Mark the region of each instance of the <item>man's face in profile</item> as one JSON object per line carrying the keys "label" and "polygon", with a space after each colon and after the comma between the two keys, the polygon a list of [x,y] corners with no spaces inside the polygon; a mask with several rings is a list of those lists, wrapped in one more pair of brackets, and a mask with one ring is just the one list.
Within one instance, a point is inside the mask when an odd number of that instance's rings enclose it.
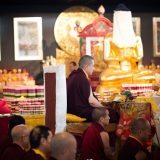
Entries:
{"label": "man's face in profile", "polygon": [[88,75],[92,75],[92,74],[94,70],[94,60],[92,60],[92,62],[88,65],[87,66],[87,71]]}

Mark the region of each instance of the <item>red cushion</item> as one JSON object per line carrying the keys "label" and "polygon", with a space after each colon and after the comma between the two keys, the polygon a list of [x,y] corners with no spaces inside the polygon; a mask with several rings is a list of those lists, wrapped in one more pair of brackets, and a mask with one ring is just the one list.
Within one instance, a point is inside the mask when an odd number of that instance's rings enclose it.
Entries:
{"label": "red cushion", "polygon": [[10,105],[7,104],[6,101],[0,101],[0,114],[6,114],[11,113]]}
{"label": "red cushion", "polygon": [[0,101],[0,108],[6,104],[6,101]]}

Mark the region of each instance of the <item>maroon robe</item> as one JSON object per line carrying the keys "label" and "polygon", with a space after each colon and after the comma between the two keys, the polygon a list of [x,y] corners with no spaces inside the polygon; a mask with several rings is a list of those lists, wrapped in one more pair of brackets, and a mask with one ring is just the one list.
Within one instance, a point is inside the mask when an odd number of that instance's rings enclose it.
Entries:
{"label": "maroon robe", "polygon": [[68,78],[70,78],[76,71],[77,70],[73,70],[69,75]]}
{"label": "maroon robe", "polygon": [[51,156],[49,160],[58,160],[56,159],[52,157]]}
{"label": "maroon robe", "polygon": [[151,160],[159,160],[160,158],[160,148],[159,148],[155,151],[153,151],[152,155]]}
{"label": "maroon robe", "polygon": [[86,76],[83,70],[79,68],[79,69],[72,74],[67,81],[67,112],[85,118],[87,118],[88,121],[90,121],[92,120],[91,115],[92,111],[94,108],[90,105],[88,100],[90,95],[90,85],[89,81]]}
{"label": "maroon robe", "polygon": [[22,158],[25,153],[25,151],[18,145],[14,143],[13,143],[9,145],[8,146],[3,153],[1,157],[1,160],[22,160]]}
{"label": "maroon robe", "polygon": [[146,153],[147,159],[150,159],[150,155],[148,151],[144,148],[142,144],[135,139],[131,137],[128,137],[121,149],[118,156],[118,160],[135,160],[135,155],[140,151],[144,151]]}
{"label": "maroon robe", "polygon": [[88,159],[101,160],[107,160],[107,159],[104,152],[104,146],[101,138],[100,133],[104,131],[104,129],[100,124],[96,123],[92,123],[86,130],[84,133],[83,137],[81,152],[81,158],[79,159],[84,160]]}
{"label": "maroon robe", "polygon": [[3,153],[8,146],[12,144],[12,139],[10,134],[8,134],[8,135],[4,137],[5,136],[1,137],[0,144],[0,160],[1,160],[1,157]]}
{"label": "maroon robe", "polygon": [[45,160],[41,155],[37,154],[31,149],[32,150],[30,150],[24,155],[23,160]]}

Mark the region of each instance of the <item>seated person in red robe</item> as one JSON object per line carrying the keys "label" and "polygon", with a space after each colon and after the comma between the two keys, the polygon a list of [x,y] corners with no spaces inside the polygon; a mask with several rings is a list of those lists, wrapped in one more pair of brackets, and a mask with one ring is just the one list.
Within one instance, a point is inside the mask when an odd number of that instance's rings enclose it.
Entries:
{"label": "seated person in red robe", "polygon": [[74,114],[83,118],[87,118],[88,121],[92,121],[91,113],[94,108],[95,107],[99,107],[103,105],[93,96],[92,90],[90,85],[88,75],[89,77],[92,73],[94,69],[94,61],[93,57],[89,56],[90,55],[86,55],[82,57],[81,58],[79,62],[79,68],[70,77],[67,82],[67,112],[73,114]]}
{"label": "seated person in red robe", "polygon": [[130,127],[131,133],[127,139],[124,143],[124,144],[121,149],[119,153],[118,160],[136,160],[140,159],[137,157],[141,157],[140,160],[145,160],[150,159],[150,155],[148,151],[146,149],[143,144],[148,140],[150,133],[151,127],[150,129],[150,124],[146,119],[142,118],[136,118],[138,119],[134,119],[131,123],[131,129]]}
{"label": "seated person in red robe", "polygon": [[8,126],[8,130],[9,130],[7,135],[6,136],[2,138],[1,136],[0,141],[0,160],[1,160],[1,156],[6,148],[8,148],[6,147],[12,143],[11,130],[16,126],[21,124],[25,124],[25,120],[22,116],[18,115],[12,115],[10,118]]}
{"label": "seated person in red robe", "polygon": [[76,155],[76,148],[77,146],[75,137],[71,134],[66,132],[61,132],[63,133],[58,133],[55,135],[54,136],[51,143],[51,154],[52,160],[56,159],[57,160],[74,160]]}
{"label": "seated person in red robe", "polygon": [[12,129],[11,134],[13,142],[9,145],[8,146],[4,151],[2,155],[1,160],[22,160],[23,155],[25,154],[25,150],[30,148],[29,139],[29,133],[30,131],[28,126],[26,125],[18,125],[16,126]]}
{"label": "seated person in red robe", "polygon": [[51,147],[52,132],[51,131],[47,126],[39,125],[32,129],[31,133],[30,134],[29,139],[31,147],[31,148],[24,156],[23,160],[46,160],[50,157]]}
{"label": "seated person in red robe", "polygon": [[83,137],[83,139],[81,149],[81,160],[91,159],[96,160],[103,160],[112,159],[113,153],[112,155],[111,149],[109,143],[109,137],[108,133],[104,131],[104,126],[108,124],[110,119],[108,110],[107,110],[103,108],[97,108],[93,110],[92,117],[94,121],[85,131]]}
{"label": "seated person in red robe", "polygon": [[77,69],[77,65],[76,62],[72,61],[69,63],[69,74],[68,78],[74,74]]}

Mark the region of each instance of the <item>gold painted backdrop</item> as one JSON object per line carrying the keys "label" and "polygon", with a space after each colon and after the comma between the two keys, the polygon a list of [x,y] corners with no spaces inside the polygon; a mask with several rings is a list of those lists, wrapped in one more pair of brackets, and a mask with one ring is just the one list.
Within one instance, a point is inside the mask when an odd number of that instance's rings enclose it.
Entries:
{"label": "gold painted backdrop", "polygon": [[57,48],[56,51],[56,55],[57,63],[64,63],[67,65],[66,69],[67,75],[68,73],[68,64],[70,61],[74,61],[78,62],[78,61],[80,57],[80,44],[79,42],[80,38],[78,37],[78,33],[76,29],[75,30],[76,24],[76,22],[80,23],[80,28],[82,29],[86,26],[91,23],[98,17],[98,13],[91,9],[83,6],[75,6],[77,7],[72,7],[65,10],[58,16],[56,22],[55,21],[54,32],[55,38],[57,43],[60,48],[61,49]]}

